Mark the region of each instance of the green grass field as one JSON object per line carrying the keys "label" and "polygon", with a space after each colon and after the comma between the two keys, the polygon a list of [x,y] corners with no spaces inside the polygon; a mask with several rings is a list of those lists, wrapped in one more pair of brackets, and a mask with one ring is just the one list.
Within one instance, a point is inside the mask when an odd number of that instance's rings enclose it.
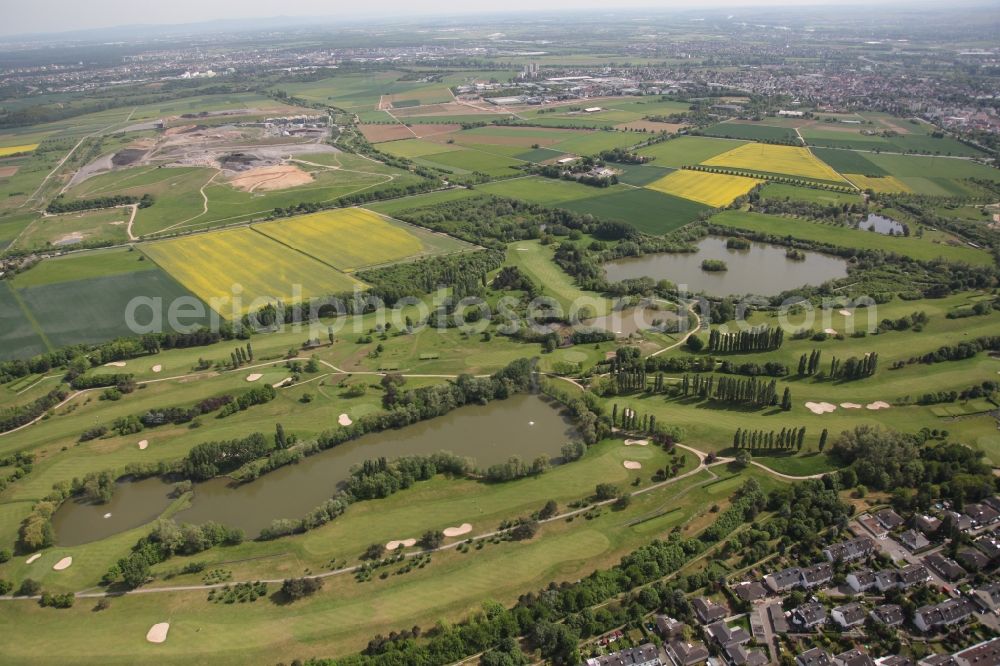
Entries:
{"label": "green grass field", "polygon": [[867,158],[865,154],[849,150],[840,150],[825,148],[813,148],[812,152],[827,164],[840,173],[860,174],[872,176],[882,176],[889,175],[887,171]]}
{"label": "green grass field", "polygon": [[941,258],[949,261],[981,266],[992,265],[992,259],[986,252],[962,245],[937,244],[925,238],[891,236],[840,226],[816,223],[807,220],[773,216],[739,211],[725,211],[712,218],[714,222],[726,226],[764,232],[778,236],[788,236],[840,246],[862,249],[876,249],[900,254],[927,261]]}
{"label": "green grass field", "polygon": [[660,235],[681,227],[697,219],[699,214],[709,209],[709,207],[690,200],[643,188],[616,189],[615,191],[593,197],[563,203],[557,206],[581,213],[589,213],[600,219],[623,221],[648,234]]}
{"label": "green grass field", "polygon": [[860,195],[789,185],[778,183],[768,183],[761,188],[760,195],[762,201],[774,200],[794,200],[826,205],[860,204],[862,200]]}
{"label": "green grass field", "polygon": [[639,150],[641,154],[655,158],[651,165],[657,166],[676,168],[698,164],[704,161],[738,147],[747,142],[725,139],[705,137],[684,136],[658,143]]}
{"label": "green grass field", "polygon": [[705,135],[753,141],[795,141],[797,137],[794,130],[762,123],[734,122],[723,122],[708,127],[703,130]]}

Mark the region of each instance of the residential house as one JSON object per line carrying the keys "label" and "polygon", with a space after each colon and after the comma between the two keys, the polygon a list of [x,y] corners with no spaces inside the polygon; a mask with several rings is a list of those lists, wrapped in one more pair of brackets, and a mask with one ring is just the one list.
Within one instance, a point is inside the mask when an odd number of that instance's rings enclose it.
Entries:
{"label": "residential house", "polygon": [[864,623],[866,616],[865,608],[859,603],[854,602],[835,607],[831,612],[831,616],[834,621],[843,628],[847,629]]}
{"label": "residential house", "polygon": [[915,666],[914,662],[911,659],[897,655],[890,655],[888,656],[881,657],[875,660],[875,664],[878,666]]}
{"label": "residential house", "polygon": [[1000,497],[996,496],[991,496],[984,499],[982,503],[988,506],[994,510],[1000,513]]}
{"label": "residential house", "polygon": [[993,638],[956,653],[953,657],[959,666],[996,666],[1000,665],[1000,638]]}
{"label": "residential house", "polygon": [[967,515],[953,511],[949,511],[945,514],[951,518],[953,524],[959,531],[969,531],[972,527],[972,518]]}
{"label": "residential house", "polygon": [[876,586],[876,578],[875,573],[866,568],[849,572],[846,577],[846,581],[851,588],[856,593],[861,593]]}
{"label": "residential house", "polygon": [[957,666],[957,663],[951,655],[941,654],[933,654],[926,657],[918,662],[918,666]]}
{"label": "residential house", "polygon": [[1000,582],[994,582],[975,589],[972,594],[973,598],[980,607],[987,611],[996,611],[1000,606]]}
{"label": "residential house", "polygon": [[722,653],[726,661],[729,666],[763,666],[769,662],[767,655],[762,650],[756,649],[747,649],[741,644],[737,643],[723,648]]}
{"label": "residential house", "polygon": [[975,548],[967,546],[962,546],[956,555],[956,559],[960,565],[968,571],[980,571],[988,567],[990,563],[990,558],[986,556],[983,552]]}
{"label": "residential house", "polygon": [[898,541],[911,552],[916,552],[926,548],[930,545],[930,541],[919,531],[912,529],[904,532],[897,537]]}
{"label": "residential house", "polygon": [[896,604],[886,604],[875,607],[871,613],[871,617],[876,621],[887,626],[892,627],[898,626],[903,623],[905,618],[903,610],[901,606]]}
{"label": "residential house", "polygon": [[888,531],[872,516],[868,514],[865,514],[857,518],[857,522],[868,531],[874,535],[877,539],[885,539],[888,535]]}
{"label": "residential house", "polygon": [[875,666],[875,662],[868,653],[863,651],[858,648],[854,648],[843,653],[834,656],[833,660],[836,666]]}
{"label": "residential house", "polygon": [[811,589],[825,584],[832,580],[834,573],[832,565],[827,562],[823,562],[801,569],[801,584],[807,589]]}
{"label": "residential house", "polygon": [[659,651],[655,645],[648,643],[637,647],[627,648],[620,651],[587,659],[585,663],[588,666],[662,666],[662,662],[659,656]]}
{"label": "residential house", "polygon": [[942,523],[940,519],[936,517],[928,515],[919,515],[916,519],[916,528],[924,534],[924,535],[929,537],[936,534]]}
{"label": "residential house", "polygon": [[772,604],[767,607],[768,618],[771,623],[772,628],[775,633],[784,634],[789,631],[789,627],[787,619],[783,610],[780,604]]}
{"label": "residential house", "polygon": [[911,564],[901,569],[887,569],[879,571],[875,574],[876,582],[876,587],[883,593],[890,589],[896,588],[903,589],[907,589],[912,586],[925,581],[929,578],[929,573],[923,565],[917,564]]}
{"label": "residential house", "polygon": [[666,653],[675,666],[693,666],[704,663],[710,656],[709,652],[705,645],[699,641],[672,640],[667,646]]}
{"label": "residential house", "polygon": [[872,554],[875,549],[875,544],[873,540],[866,536],[861,536],[856,538],[831,545],[824,549],[824,554],[829,562],[834,562],[838,560],[848,562],[865,558]]}
{"label": "residential house", "polygon": [[794,609],[791,614],[791,621],[793,626],[800,631],[810,629],[819,625],[826,621],[826,610],[822,604],[815,602],[808,602]]}
{"label": "residential house", "polygon": [[875,515],[876,520],[887,530],[891,531],[904,524],[904,520],[894,510],[887,508],[877,512]]}
{"label": "residential house", "polygon": [[750,641],[752,637],[746,630],[738,626],[727,626],[725,622],[720,621],[712,624],[705,628],[705,632],[709,636],[721,647],[737,644],[743,644]]}
{"label": "residential house", "polygon": [[764,583],[773,593],[780,593],[792,589],[800,584],[801,574],[801,569],[797,567],[793,567],[768,574],[764,577]]}
{"label": "residential house", "polygon": [[1000,519],[1000,513],[987,504],[982,503],[980,504],[967,504],[963,509],[963,513],[972,519],[973,526],[978,527],[989,525]]}
{"label": "residential house", "polygon": [[923,558],[923,563],[947,581],[952,582],[962,579],[967,573],[958,563],[951,559],[946,557],[940,553],[933,553]]}
{"label": "residential house", "polygon": [[718,604],[707,598],[703,597],[696,597],[692,602],[692,606],[696,615],[700,623],[706,625],[722,619],[728,616],[729,611],[726,606]]}
{"label": "residential house", "polygon": [[685,627],[684,623],[667,615],[657,614],[654,619],[657,631],[665,641],[682,636]]}
{"label": "residential house", "polygon": [[949,599],[940,603],[921,607],[915,612],[914,623],[920,630],[925,632],[934,631],[964,621],[975,612],[975,606],[969,599],[960,598],[958,599]]}
{"label": "residential house", "polygon": [[994,561],[1000,558],[1000,541],[993,535],[983,535],[974,541],[972,544],[992,561]]}
{"label": "residential house", "polygon": [[732,590],[735,595],[744,602],[751,603],[767,596],[767,590],[761,582],[753,581],[743,581],[732,586]]}
{"label": "residential house", "polygon": [[832,657],[825,651],[820,648],[813,648],[796,656],[796,666],[834,666]]}

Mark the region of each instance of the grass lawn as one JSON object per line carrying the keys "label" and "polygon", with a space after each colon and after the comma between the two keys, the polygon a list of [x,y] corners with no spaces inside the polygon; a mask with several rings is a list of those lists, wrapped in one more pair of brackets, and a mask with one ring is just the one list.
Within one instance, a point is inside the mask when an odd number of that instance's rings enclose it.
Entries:
{"label": "grass lawn", "polygon": [[572,278],[553,262],[553,247],[543,245],[537,241],[522,241],[508,245],[507,262],[523,270],[542,286],[544,295],[554,297],[559,303],[564,313],[569,313],[584,305],[591,307],[598,317],[608,311],[608,301],[594,293],[581,290],[573,283]]}
{"label": "grass lawn", "polygon": [[992,265],[992,259],[986,252],[966,246],[935,243],[923,238],[890,236],[836,225],[821,224],[802,219],[781,217],[738,211],[725,211],[712,218],[713,222],[730,227],[764,232],[777,236],[788,236],[840,246],[862,249],[875,249],[901,254],[922,260],[932,260],[940,258],[950,261],[982,266]]}
{"label": "grass lawn", "polygon": [[28,271],[19,274],[11,281],[17,288],[21,288],[143,271],[155,270],[156,266],[147,260],[142,253],[134,251],[130,248],[117,248],[113,249],[88,251],[44,260]]}

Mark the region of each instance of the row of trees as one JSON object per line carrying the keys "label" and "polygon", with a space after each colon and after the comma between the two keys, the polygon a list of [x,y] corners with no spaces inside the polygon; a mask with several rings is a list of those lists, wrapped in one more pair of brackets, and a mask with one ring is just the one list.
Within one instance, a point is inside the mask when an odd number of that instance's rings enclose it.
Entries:
{"label": "row of trees", "polygon": [[[711,375],[706,378],[699,374],[691,375],[684,374],[679,389],[681,396],[696,396],[702,398],[711,398],[715,400],[732,404],[742,404],[760,408],[779,404],[778,400],[776,380],[764,381],[754,377],[743,379],[725,376],[717,378]],[[791,391],[786,387],[782,400],[782,409],[791,409]]]}
{"label": "row of trees", "polygon": [[876,352],[870,352],[865,354],[862,358],[851,357],[842,362],[841,360],[835,357],[831,359],[830,373],[830,377],[835,379],[854,380],[869,377],[875,374],[877,367],[878,356]]}
{"label": "row of trees", "polygon": [[715,328],[710,332],[708,348],[711,353],[741,353],[769,351],[780,348],[783,341],[784,332],[782,328],[761,326],[747,330],[730,333],[724,333]]}
{"label": "row of trees", "polygon": [[22,405],[18,405],[0,410],[0,432],[6,432],[22,426],[41,416],[64,400],[68,394],[65,390],[60,387],[52,390],[29,403]]}
{"label": "row of trees", "polygon": [[59,214],[79,211],[110,208],[121,206],[138,204],[139,208],[147,208],[153,205],[154,201],[153,196],[147,193],[140,197],[128,195],[111,195],[103,197],[84,199],[79,199],[68,201],[60,196],[51,201],[45,211],[50,214]]}
{"label": "row of trees", "polygon": [[733,442],[733,448],[753,451],[768,450],[766,451],[796,449],[798,452],[802,450],[806,433],[806,427],[797,428],[783,428],[779,431],[771,431],[739,429],[734,433]]}

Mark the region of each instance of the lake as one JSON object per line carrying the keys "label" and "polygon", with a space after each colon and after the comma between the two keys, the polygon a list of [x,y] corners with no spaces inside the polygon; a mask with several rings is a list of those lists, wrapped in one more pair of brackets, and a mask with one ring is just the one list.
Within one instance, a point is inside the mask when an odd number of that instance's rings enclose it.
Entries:
{"label": "lake", "polygon": [[866,219],[858,222],[858,228],[862,230],[873,231],[885,235],[895,235],[900,236],[905,235],[906,228],[903,224],[890,218],[874,214],[869,214]]}
{"label": "lake", "polygon": [[[712,296],[722,296],[752,294],[768,296],[806,285],[819,285],[828,280],[847,277],[847,261],[841,258],[807,250],[803,261],[786,258],[786,247],[754,242],[745,250],[727,249],[725,237],[710,236],[697,243],[698,251],[691,253],[658,253],[612,261],[603,265],[610,282],[643,277],[670,280],[679,286],[686,285],[690,293],[703,292]],[[725,261],[728,271],[704,271],[700,265],[706,258]]]}
{"label": "lake", "polygon": [[[252,538],[277,518],[300,518],[335,494],[339,486],[349,477],[351,467],[368,459],[423,455],[444,451],[475,459],[477,466],[485,468],[516,455],[529,462],[543,453],[554,459],[559,456],[561,447],[576,436],[574,426],[561,412],[560,406],[536,395],[519,395],[487,404],[466,406],[442,416],[400,429],[370,434],[301,460],[298,464],[287,465],[246,484],[236,484],[223,477],[196,484],[190,507],[172,516],[179,523],[201,523],[213,521],[242,529]],[[71,546],[100,539],[152,522],[169,504],[173,485],[157,477],[135,482],[120,482],[110,504],[94,504],[73,500],[66,501],[52,517],[57,545]]]}

